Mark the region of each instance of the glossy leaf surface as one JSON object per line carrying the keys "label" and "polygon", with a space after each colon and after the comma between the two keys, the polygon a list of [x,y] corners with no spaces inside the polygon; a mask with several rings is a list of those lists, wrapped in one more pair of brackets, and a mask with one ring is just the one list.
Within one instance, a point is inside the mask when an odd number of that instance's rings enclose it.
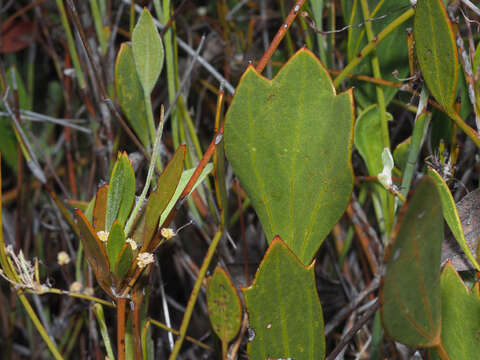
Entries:
{"label": "glossy leaf surface", "polygon": [[128,272],[134,259],[135,252],[131,248],[130,244],[125,243],[120,251],[119,255],[115,264],[113,270],[119,281],[121,282],[125,276]]}
{"label": "glossy leaf surface", "polygon": [[447,112],[453,111],[454,100],[455,101],[458,72],[458,65],[457,50],[453,31],[444,5],[441,0],[418,0],[416,8],[414,23],[414,35],[416,46],[416,52],[422,75],[430,91],[440,105],[441,104]]}
{"label": "glossy leaf surface", "polygon": [[304,49],[297,52],[284,66],[272,81],[261,76],[250,66],[243,75],[227,115],[225,130],[225,147],[227,157],[246,191],[263,226],[267,239],[272,239],[278,233],[304,264],[309,263],[326,236],[345,210],[352,190],[353,180],[351,164],[351,151],[353,136],[353,108],[351,91],[337,95],[327,71],[312,53]]}
{"label": "glossy leaf surface", "polygon": [[217,266],[212,276],[207,279],[207,283],[206,292],[208,309],[210,321],[213,329],[222,342],[228,343],[234,339],[240,329],[242,320],[242,308],[240,299],[232,282],[226,271]]}
{"label": "glossy leaf surface", "polygon": [[252,286],[243,290],[249,318],[249,325],[255,333],[255,337],[252,342],[248,343],[248,352],[251,359],[290,358],[298,360],[323,359],[325,354],[325,341],[323,333],[323,313],[316,289],[313,264],[306,268],[295,255],[279,237],[274,238],[259,268]]}
{"label": "glossy leaf surface", "polygon": [[144,95],[149,96],[162,70],[164,57],[164,52],[162,42],[150,12],[145,8],[142,12],[140,17],[133,31],[132,38],[133,54],[140,83],[142,84]]}
{"label": "glossy leaf surface", "polygon": [[438,192],[432,179],[425,176],[419,183],[413,196],[402,209],[402,216],[394,231],[393,242],[388,248],[386,258],[387,267],[380,295],[382,320],[386,331],[395,340],[410,346],[433,346],[438,344],[440,340],[441,320],[440,283],[440,267],[441,245],[443,238],[443,227],[442,210]]}
{"label": "glossy leaf surface", "polygon": [[131,45],[123,42],[117,56],[115,70],[115,82],[117,95],[120,105],[136,134],[144,146],[148,148],[151,145],[148,131],[147,114],[145,107],[143,88],[138,77],[136,69]]}

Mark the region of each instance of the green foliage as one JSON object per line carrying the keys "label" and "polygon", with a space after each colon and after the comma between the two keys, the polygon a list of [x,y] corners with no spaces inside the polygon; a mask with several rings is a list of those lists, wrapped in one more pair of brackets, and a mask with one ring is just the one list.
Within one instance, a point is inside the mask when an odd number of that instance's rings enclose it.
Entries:
{"label": "green foliage", "polygon": [[480,267],[470,250],[467,244],[458,213],[453,197],[445,181],[437,171],[433,169],[429,169],[428,174],[434,181],[440,196],[442,206],[443,216],[456,240],[470,261],[478,271],[480,271]]}
{"label": "green foliage", "polygon": [[147,114],[145,107],[143,88],[138,77],[135,65],[132,48],[128,43],[123,43],[119,51],[116,59],[115,74],[116,93],[121,107],[132,127],[142,143],[148,149],[151,145],[148,131]]}
{"label": "green foliage", "polygon": [[123,246],[125,245],[125,236],[122,225],[120,224],[118,220],[115,220],[112,226],[108,237],[106,249],[109,262],[110,266],[110,269],[114,269],[115,263],[116,263]]}
{"label": "green foliage", "polygon": [[271,243],[257,273],[252,286],[243,290],[249,318],[250,326],[255,331],[255,338],[248,345],[248,352],[251,359],[292,358],[298,360],[323,359],[325,355],[325,342],[323,334],[323,317],[321,305],[316,290],[313,265],[306,267],[278,236]]}
{"label": "green foliage", "polygon": [[272,239],[278,233],[304,264],[308,264],[328,233],[346,208],[353,184],[352,170],[350,161],[353,133],[353,113],[351,92],[336,95],[328,74],[313,54],[306,50],[300,50],[281,70],[272,81],[263,78],[250,66],[243,76],[227,114],[225,133],[225,148],[227,157],[250,198],[268,239]]}
{"label": "green foliage", "polygon": [[387,251],[386,258],[386,272],[380,295],[382,319],[386,331],[394,340],[413,346],[435,346],[439,344],[441,327],[440,274],[440,252],[443,239],[443,228],[442,211],[438,193],[435,183],[429,177],[425,177],[420,181],[412,198],[404,205],[403,214],[397,226],[393,240]]}
{"label": "green foliage", "polygon": [[132,41],[133,55],[139,80],[143,88],[144,96],[149,96],[159,76],[163,66],[164,52],[162,42],[150,12],[146,9],[144,9],[136,25],[132,35]]}
{"label": "green foliage", "polygon": [[234,286],[228,274],[221,268],[217,266],[212,276],[207,279],[206,294],[210,321],[215,332],[225,346],[234,339],[240,329],[242,321],[242,304]]}
{"label": "green foliage", "polygon": [[444,6],[441,0],[419,0],[417,4],[414,25],[414,34],[416,45],[416,52],[422,75],[430,91],[438,102],[448,112],[454,112],[453,106],[455,101],[458,71],[458,67],[457,50],[453,31]]}
{"label": "green foliage", "polygon": [[129,159],[127,153],[119,153],[118,158],[113,168],[108,189],[106,214],[105,227],[105,231],[109,232],[113,222],[117,219],[123,227],[124,226],[132,208],[134,202],[135,192],[135,175]]}
{"label": "green foliage", "polygon": [[[444,268],[441,275],[440,281],[442,308],[442,332],[441,337],[442,345],[451,359],[460,360],[464,360],[473,359],[477,357],[480,350],[480,343],[478,337],[478,325],[480,322],[480,299],[478,283],[469,291],[451,263],[447,263]],[[432,350],[433,359],[441,359],[436,350]]]}

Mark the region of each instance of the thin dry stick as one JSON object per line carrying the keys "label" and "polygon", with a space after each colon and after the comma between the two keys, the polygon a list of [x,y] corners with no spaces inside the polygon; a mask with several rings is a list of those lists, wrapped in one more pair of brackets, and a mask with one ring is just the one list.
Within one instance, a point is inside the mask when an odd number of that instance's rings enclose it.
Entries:
{"label": "thin dry stick", "polygon": [[349,342],[352,338],[375,313],[379,308],[379,304],[378,299],[366,314],[347,332],[340,342],[335,348],[328,356],[325,360],[335,360],[337,356]]}
{"label": "thin dry stick", "polygon": [[117,356],[118,360],[125,360],[125,336],[126,314],[126,305],[127,299],[123,297],[118,297],[117,300],[117,349],[118,353]]}
{"label": "thin dry stick", "polygon": [[262,72],[283,38],[299,12],[305,1],[306,0],[298,0],[294,6],[291,10],[287,17],[275,36],[271,43],[269,47],[264,54],[257,65],[256,69],[258,73]]}

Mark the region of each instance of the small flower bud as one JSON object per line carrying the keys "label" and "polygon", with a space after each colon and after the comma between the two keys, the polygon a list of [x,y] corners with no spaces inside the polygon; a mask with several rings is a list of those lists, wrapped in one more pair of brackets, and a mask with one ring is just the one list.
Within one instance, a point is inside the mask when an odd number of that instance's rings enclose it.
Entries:
{"label": "small flower bud", "polygon": [[60,251],[57,255],[57,262],[60,266],[68,264],[71,260],[68,254],[64,251]]}
{"label": "small flower bud", "polygon": [[83,287],[83,286],[80,282],[74,281],[70,286],[69,291],[75,293],[80,293],[82,291]]}
{"label": "small flower bud", "polygon": [[109,232],[103,231],[99,231],[98,233],[97,231],[97,235],[99,239],[103,242],[107,242],[109,236]]}
{"label": "small flower bud", "polygon": [[154,259],[153,254],[145,252],[144,252],[137,254],[137,264],[140,269],[142,269],[148,265],[149,264],[154,262]]}
{"label": "small flower bud", "polygon": [[127,238],[126,241],[131,247],[132,250],[136,250],[137,248],[137,243],[131,238]]}
{"label": "small flower bud", "polygon": [[170,239],[176,235],[176,233],[172,230],[174,229],[168,228],[162,228],[161,230],[161,234],[164,238],[169,239]]}

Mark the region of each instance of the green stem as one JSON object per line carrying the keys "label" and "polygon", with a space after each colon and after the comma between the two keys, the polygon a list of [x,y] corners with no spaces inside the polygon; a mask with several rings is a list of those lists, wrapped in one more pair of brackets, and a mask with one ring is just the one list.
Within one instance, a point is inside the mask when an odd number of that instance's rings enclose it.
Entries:
{"label": "green stem", "polygon": [[216,249],[221,238],[223,233],[223,224],[220,224],[219,228],[210,244],[208,250],[198,274],[198,276],[188,302],[179,332],[180,332],[180,335],[176,342],[171,354],[168,360],[173,360],[177,358],[178,355],[183,342],[186,336],[186,333],[193,310],[205,276]]}
{"label": "green stem", "polygon": [[101,50],[101,54],[105,56],[107,49],[107,42],[103,25],[102,19],[98,5],[97,0],[90,0],[90,5],[95,28]]}
{"label": "green stem", "polygon": [[55,359],[59,360],[63,358],[59,351],[53,342],[48,335],[44,327],[31,306],[28,301],[22,290],[18,288],[17,294],[25,309],[31,320],[40,334]]}
{"label": "green stem", "polygon": [[393,31],[410,18],[414,15],[414,10],[412,7],[397,18],[379,33],[377,35],[375,40],[368,43],[355,58],[352,59],[349,63],[342,71],[334,80],[334,86],[338,87],[342,82],[352,71],[369,53],[375,49],[378,44],[382,41]]}
{"label": "green stem", "polygon": [[78,79],[81,90],[86,88],[86,83],[80,64],[73,37],[67,17],[65,8],[62,0],[55,0],[60,14],[61,22],[65,32],[67,39],[68,46],[74,67],[76,76]]}
{"label": "green stem", "polygon": [[400,191],[402,195],[406,197],[409,191],[413,174],[424,138],[426,131],[428,127],[431,115],[426,112],[428,98],[429,94],[425,87],[423,87],[421,93],[416,117],[409,150],[408,159],[402,177],[402,181]]}

